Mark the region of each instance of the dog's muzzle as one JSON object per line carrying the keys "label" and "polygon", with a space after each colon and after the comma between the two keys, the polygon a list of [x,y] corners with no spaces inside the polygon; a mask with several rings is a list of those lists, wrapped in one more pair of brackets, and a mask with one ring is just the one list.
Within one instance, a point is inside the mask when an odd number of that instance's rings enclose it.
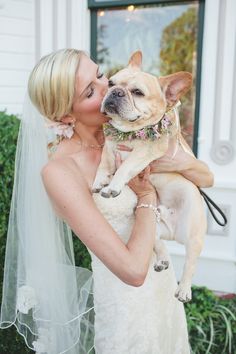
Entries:
{"label": "dog's muzzle", "polygon": [[118,108],[120,104],[120,100],[125,97],[125,93],[123,89],[121,88],[113,88],[115,89],[111,90],[105,99],[103,106],[104,113],[108,114],[111,113],[119,114],[118,109]]}
{"label": "dog's muzzle", "polygon": [[129,120],[127,121],[133,122],[139,119],[140,115],[131,118],[127,118],[126,113],[125,115],[124,107],[126,107],[128,103],[128,99],[126,91],[121,87],[113,87],[111,88],[110,88],[102,104],[102,113],[108,115],[115,114],[119,116],[122,119]]}

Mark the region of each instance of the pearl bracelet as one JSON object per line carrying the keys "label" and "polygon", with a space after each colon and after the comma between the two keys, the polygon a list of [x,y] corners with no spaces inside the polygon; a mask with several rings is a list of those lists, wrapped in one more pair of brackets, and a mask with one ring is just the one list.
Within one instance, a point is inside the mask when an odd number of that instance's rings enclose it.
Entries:
{"label": "pearl bracelet", "polygon": [[161,220],[161,216],[159,211],[158,208],[151,204],[146,204],[143,203],[139,204],[136,208],[136,209],[141,208],[150,208],[154,212],[156,217],[156,221],[159,223]]}

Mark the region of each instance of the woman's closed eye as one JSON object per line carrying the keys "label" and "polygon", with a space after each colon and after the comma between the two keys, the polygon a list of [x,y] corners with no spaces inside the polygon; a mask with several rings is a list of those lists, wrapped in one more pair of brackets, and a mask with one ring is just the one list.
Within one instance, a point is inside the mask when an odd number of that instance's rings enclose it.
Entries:
{"label": "woman's closed eye", "polygon": [[[90,90],[88,94],[87,93],[87,98],[89,98],[93,96],[94,92],[94,88],[92,87],[90,87]],[[97,76],[98,79],[100,79],[105,75],[102,73],[98,73]]]}
{"label": "woman's closed eye", "polygon": [[89,93],[87,94],[87,98],[89,98],[93,95],[94,91],[94,89],[95,88],[91,87]]}
{"label": "woman's closed eye", "polygon": [[99,79],[103,77],[104,75],[104,74],[99,72],[97,78]]}

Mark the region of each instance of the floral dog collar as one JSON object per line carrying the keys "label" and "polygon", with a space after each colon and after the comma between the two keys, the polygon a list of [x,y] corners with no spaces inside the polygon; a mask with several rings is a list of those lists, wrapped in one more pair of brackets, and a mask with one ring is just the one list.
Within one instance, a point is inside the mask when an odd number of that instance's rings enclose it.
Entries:
{"label": "floral dog collar", "polygon": [[170,127],[172,123],[168,116],[165,114],[163,117],[157,124],[153,125],[147,126],[137,131],[123,132],[117,129],[110,123],[106,123],[103,125],[105,136],[110,136],[113,140],[120,141],[124,141],[128,140],[130,141],[134,139],[148,140],[155,141],[153,140],[157,140],[163,135],[169,135],[170,133]]}

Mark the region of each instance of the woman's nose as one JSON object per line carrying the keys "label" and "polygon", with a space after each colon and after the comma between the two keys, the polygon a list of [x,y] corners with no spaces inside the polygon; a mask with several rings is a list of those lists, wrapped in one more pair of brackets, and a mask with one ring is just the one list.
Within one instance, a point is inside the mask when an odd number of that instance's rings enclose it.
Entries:
{"label": "woman's nose", "polygon": [[103,98],[107,92],[108,88],[108,80],[106,77],[102,83],[101,90],[101,91]]}

